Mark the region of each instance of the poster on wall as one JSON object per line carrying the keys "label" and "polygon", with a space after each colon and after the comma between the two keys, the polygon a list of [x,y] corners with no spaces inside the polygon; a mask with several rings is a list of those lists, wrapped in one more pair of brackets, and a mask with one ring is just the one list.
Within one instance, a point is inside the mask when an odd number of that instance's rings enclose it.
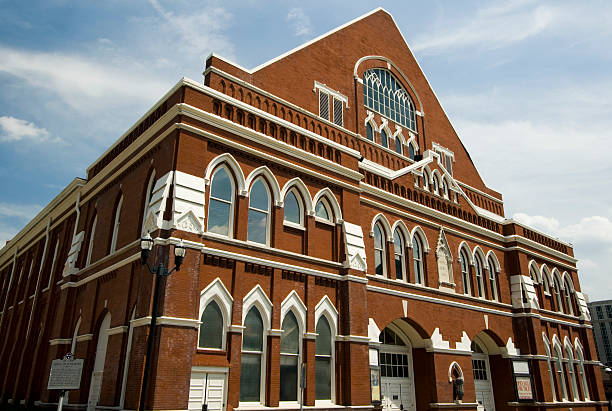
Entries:
{"label": "poster on wall", "polygon": [[530,365],[528,361],[513,361],[513,374],[515,385],[516,399],[520,402],[529,402],[534,401],[533,388],[532,380],[530,370]]}
{"label": "poster on wall", "polygon": [[380,402],[381,400],[380,389],[380,383],[379,370],[377,369],[371,369],[371,390],[372,402]]}

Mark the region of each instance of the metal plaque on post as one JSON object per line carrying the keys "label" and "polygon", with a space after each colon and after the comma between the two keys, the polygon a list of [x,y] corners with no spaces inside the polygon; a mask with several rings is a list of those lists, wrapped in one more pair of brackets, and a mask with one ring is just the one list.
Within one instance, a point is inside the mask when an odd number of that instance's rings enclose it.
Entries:
{"label": "metal plaque on post", "polygon": [[47,389],[50,390],[75,390],[79,389],[80,385],[84,361],[83,359],[57,359],[52,361],[49,379]]}

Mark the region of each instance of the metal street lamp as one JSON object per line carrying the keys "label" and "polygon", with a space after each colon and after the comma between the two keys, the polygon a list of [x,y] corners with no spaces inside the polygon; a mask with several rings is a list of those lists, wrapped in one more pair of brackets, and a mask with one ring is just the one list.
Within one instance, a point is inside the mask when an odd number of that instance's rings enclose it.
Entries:
{"label": "metal street lamp", "polygon": [[155,286],[154,290],[152,312],[147,347],[147,351],[140,399],[139,410],[144,411],[145,402],[149,379],[150,366],[152,361],[155,333],[159,294],[159,290],[161,283],[161,277],[167,277],[175,271],[180,271],[180,267],[186,254],[186,249],[183,244],[182,240],[174,247],[175,263],[175,267],[170,269],[161,262],[153,267],[150,266],[147,261],[154,244],[154,241],[148,233],[140,240],[141,254],[141,264],[147,267],[151,274],[155,275]]}

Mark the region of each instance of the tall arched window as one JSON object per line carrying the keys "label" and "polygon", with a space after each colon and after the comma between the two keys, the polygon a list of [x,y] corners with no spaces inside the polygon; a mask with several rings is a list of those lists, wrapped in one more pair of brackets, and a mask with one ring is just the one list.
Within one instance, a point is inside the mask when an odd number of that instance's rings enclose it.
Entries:
{"label": "tall arched window", "polygon": [[564,281],[565,288],[564,293],[565,298],[566,302],[566,306],[569,314],[574,315],[572,300],[571,295],[572,289],[570,284],[567,278]]}
{"label": "tall arched window", "polygon": [[201,323],[199,336],[198,347],[204,348],[223,349],[223,341],[222,341],[224,333],[223,316],[217,303],[213,299],[207,306],[203,312],[200,319]]}
{"label": "tall arched window", "polygon": [[114,219],[114,223],[112,233],[110,249],[110,253],[114,253],[117,248],[117,243],[120,224],[123,196],[121,196],[117,204],[115,211]]}
{"label": "tall arched window", "polygon": [[292,311],[289,311],[285,317],[282,324],[282,330],[280,354],[280,401],[297,401],[298,382],[300,347],[300,332],[298,323],[296,318]]}
{"label": "tall arched window", "polygon": [[476,286],[478,293],[478,297],[482,298],[484,295],[483,271],[483,268],[482,263],[479,256],[475,254],[474,260],[475,266],[476,282]]}
{"label": "tall arched window", "polygon": [[386,241],[383,234],[384,232],[379,223],[376,223],[374,227],[374,243],[375,265],[375,273],[378,275],[384,275],[386,270],[385,269],[385,245]]}
{"label": "tall arched window", "polygon": [[492,257],[488,257],[488,263],[489,279],[491,291],[491,299],[496,301],[498,300],[497,285],[497,280],[496,267]]}
{"label": "tall arched window", "polygon": [[395,139],[395,151],[400,154],[403,154],[402,143],[400,138],[398,137],[400,136],[396,136]]}
{"label": "tall arched window", "polygon": [[579,396],[575,373],[575,367],[574,358],[571,346],[567,345],[565,346],[568,363],[567,361],[571,390],[572,392],[572,400],[575,401],[579,400]]}
{"label": "tall arched window", "polygon": [[[534,284],[534,285],[539,283],[538,276],[537,268],[534,263],[530,268],[530,277],[532,280]],[[541,304],[540,298],[541,296],[539,293],[542,291],[538,291],[537,300],[538,298],[538,303]],[[538,287],[536,290],[537,290],[540,288]]]}
{"label": "tall arched window", "polygon": [[326,199],[322,198],[317,203],[315,209],[315,216],[325,221],[331,222],[332,220],[332,213],[329,205]]}
{"label": "tall arched window", "polygon": [[233,229],[233,214],[234,192],[234,183],[225,167],[220,167],[213,176],[211,181],[207,228],[209,232],[231,237]]}
{"label": "tall arched window", "polygon": [[561,284],[559,280],[558,276],[554,275],[554,287],[555,301],[557,305],[557,311],[562,312],[564,312],[563,305],[561,297]]}
{"label": "tall arched window", "polygon": [[367,123],[366,124],[366,138],[371,141],[374,141],[374,133],[372,124],[369,122]]}
{"label": "tall arched window", "polygon": [[463,248],[460,252],[460,260],[462,275],[464,294],[471,295],[471,288],[469,276],[469,261],[465,251]]}
{"label": "tall arched window", "polygon": [[264,353],[263,348],[263,322],[260,313],[257,308],[252,307],[246,317],[244,325],[242,344],[240,386],[240,402],[261,402],[262,384],[262,369]]}
{"label": "tall arched window", "polygon": [[445,179],[443,179],[442,182],[442,194],[445,199],[449,199],[449,192],[448,185]]}
{"label": "tall arched window", "polygon": [[437,175],[434,174],[432,179],[433,185],[433,193],[437,195],[439,195],[439,181]]}
{"label": "tall arched window", "polygon": [[295,191],[297,190],[292,189],[286,194],[284,201],[284,222],[304,227],[304,218],[303,203],[301,200],[301,196]]}
{"label": "tall arched window", "polygon": [[316,331],[317,335],[315,345],[315,356],[316,400],[331,400],[332,360],[332,338],[331,329],[325,316],[321,316],[316,326]]}
{"label": "tall arched window", "polygon": [[422,244],[417,234],[415,234],[412,241],[413,257],[413,262],[415,279],[415,283],[420,284],[424,284],[423,267],[423,253]]}
{"label": "tall arched window", "polygon": [[559,345],[555,345],[554,348],[556,358],[555,359],[557,371],[557,379],[561,390],[562,400],[567,400],[568,396],[567,389],[565,383],[565,378],[563,366],[562,361],[563,355],[562,357],[562,352]]}
{"label": "tall arched window", "polygon": [[394,239],[394,251],[395,259],[396,279],[403,280],[405,277],[405,262],[404,249],[405,249],[403,236],[399,229],[395,229],[393,237]]}
{"label": "tall arched window", "polygon": [[552,394],[553,401],[557,401],[555,386],[555,373],[554,364],[549,343],[546,337],[543,335],[544,342],[546,353],[546,358],[549,377]]}
{"label": "tall arched window", "polygon": [[578,370],[581,382],[584,399],[586,401],[588,401],[590,397],[588,387],[584,365],[584,358],[583,353],[580,347],[577,347],[576,351],[578,363]]}
{"label": "tall arched window", "polygon": [[247,240],[263,244],[269,244],[270,209],[270,196],[266,185],[260,177],[253,184],[249,196],[248,226],[247,231]]}
{"label": "tall arched window", "polygon": [[409,150],[409,158],[413,160],[415,159],[416,150],[415,149],[413,144],[411,142],[408,146]]}
{"label": "tall arched window", "polygon": [[548,271],[549,270],[543,270],[542,273],[542,278],[544,293],[546,294],[550,294],[550,275]]}
{"label": "tall arched window", "polygon": [[387,134],[385,130],[383,128],[380,133],[381,137],[381,143],[384,147],[388,148],[389,147],[389,143]]}
{"label": "tall arched window", "polygon": [[92,255],[95,236],[95,231],[97,224],[97,216],[96,214],[92,223],[90,233],[88,245],[88,249],[87,253],[85,266],[89,266],[91,263],[91,259]]}
{"label": "tall arched window", "polygon": [[364,91],[364,102],[365,106],[398,123],[416,132],[416,126],[414,105],[410,96],[395,77],[389,71],[379,68],[373,68],[365,71],[363,75]]}

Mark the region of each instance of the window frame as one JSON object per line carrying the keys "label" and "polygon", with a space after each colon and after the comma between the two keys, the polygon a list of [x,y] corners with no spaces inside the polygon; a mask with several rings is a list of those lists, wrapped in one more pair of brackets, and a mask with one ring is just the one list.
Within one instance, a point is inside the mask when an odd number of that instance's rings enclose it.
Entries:
{"label": "window frame", "polygon": [[496,265],[494,261],[492,256],[488,256],[487,260],[489,275],[489,284],[491,288],[491,301],[499,301],[499,297],[497,287],[497,274]]}
{"label": "window frame", "polygon": [[[281,320],[281,329],[284,333],[283,325],[289,314],[292,314],[297,325],[298,329],[298,353],[283,353],[281,348],[282,344],[283,335],[281,335],[279,343],[279,365],[283,356],[297,357],[297,366],[296,396],[296,400],[280,400],[280,390],[283,383],[282,378],[279,387],[279,406],[295,405],[299,403],[300,393],[301,367],[303,355],[303,337],[304,331],[299,319],[299,313],[296,313],[293,309],[289,309],[285,314]],[[280,369],[279,374],[280,376]]]}
{"label": "window frame", "polygon": [[254,304],[247,307],[248,311],[243,320],[243,333],[246,328],[246,320],[252,309],[254,309],[258,311],[262,324],[262,350],[260,351],[244,350],[244,337],[241,346],[241,369],[242,367],[242,356],[244,353],[249,354],[256,354],[260,356],[260,365],[259,388],[259,401],[241,401],[240,396],[241,384],[239,384],[239,406],[251,405],[262,405],[265,403],[266,391],[266,383],[267,343],[267,326],[264,314],[259,306]]}
{"label": "window frame", "polygon": [[[208,198],[208,203],[206,219],[206,232],[225,237],[232,238],[234,237],[234,228],[236,196],[236,184],[234,180],[234,176],[229,167],[224,164],[220,164],[213,172],[210,179]],[[210,217],[211,205],[214,200],[225,204],[229,204],[228,227],[228,233],[227,235],[210,231],[209,222],[210,224]],[[221,198],[213,197],[212,192],[213,185],[215,181],[215,178],[222,169],[227,175],[230,182],[231,189],[230,194],[230,201]]]}
{"label": "window frame", "polygon": [[109,255],[115,253],[117,250],[117,245],[120,226],[121,221],[121,215],[123,199],[123,195],[122,193],[115,208],[114,216],[114,220],[109,251]]}
{"label": "window frame", "polygon": [[[406,250],[405,241],[405,237],[402,231],[398,226],[393,233],[393,246],[394,260],[396,272],[396,279],[401,281],[406,282],[407,278],[406,261],[405,248]],[[398,271],[397,273],[398,265],[397,260],[399,255],[401,274],[401,278],[398,278]],[[397,248],[396,239],[399,239],[400,244],[399,246],[400,250],[399,254]]]}
{"label": "window frame", "polygon": [[477,287],[478,296],[476,297],[486,299],[485,285],[483,280],[484,270],[482,261],[480,256],[477,253],[474,257],[475,278]]}
{"label": "window frame", "polygon": [[[263,177],[259,176],[253,181],[249,190],[249,199],[247,215],[247,242],[261,245],[270,246],[271,237],[272,217],[272,201],[273,197],[269,186],[267,182]],[[249,226],[248,226],[250,218],[249,214],[252,211],[262,213],[266,215],[265,243],[254,241],[249,239]],[[262,210],[251,206],[252,195],[252,191],[256,184],[261,181],[263,185],[266,192],[268,209],[267,211]]]}
{"label": "window frame", "polygon": [[[374,243],[374,274],[379,275],[383,277],[388,277],[388,271],[386,265],[386,234],[384,228],[378,220],[374,225],[373,235]],[[377,255],[381,260],[381,273],[376,272],[378,267],[376,261]],[[380,233],[380,241],[382,243],[377,246],[377,235],[376,233],[377,229]]]}
{"label": "window frame", "polygon": [[462,279],[464,291],[463,290],[464,295],[472,296],[471,284],[470,277],[470,261],[465,250],[461,249],[459,253],[460,264],[461,268],[462,275]]}
{"label": "window frame", "polygon": [[[283,225],[295,228],[301,229],[305,229],[305,209],[304,200],[302,195],[296,187],[292,187],[292,188],[288,190],[283,201]],[[286,199],[289,194],[293,194],[295,196],[298,207],[299,221],[298,223],[293,222],[286,219],[286,212],[287,203]]]}
{"label": "window frame", "polygon": [[[414,233],[412,240],[412,255],[413,259],[414,279],[414,284],[425,285],[425,280],[424,276],[425,272],[424,267],[424,258],[423,241],[417,233]],[[419,251],[415,251],[415,243],[416,245],[416,249]]]}

